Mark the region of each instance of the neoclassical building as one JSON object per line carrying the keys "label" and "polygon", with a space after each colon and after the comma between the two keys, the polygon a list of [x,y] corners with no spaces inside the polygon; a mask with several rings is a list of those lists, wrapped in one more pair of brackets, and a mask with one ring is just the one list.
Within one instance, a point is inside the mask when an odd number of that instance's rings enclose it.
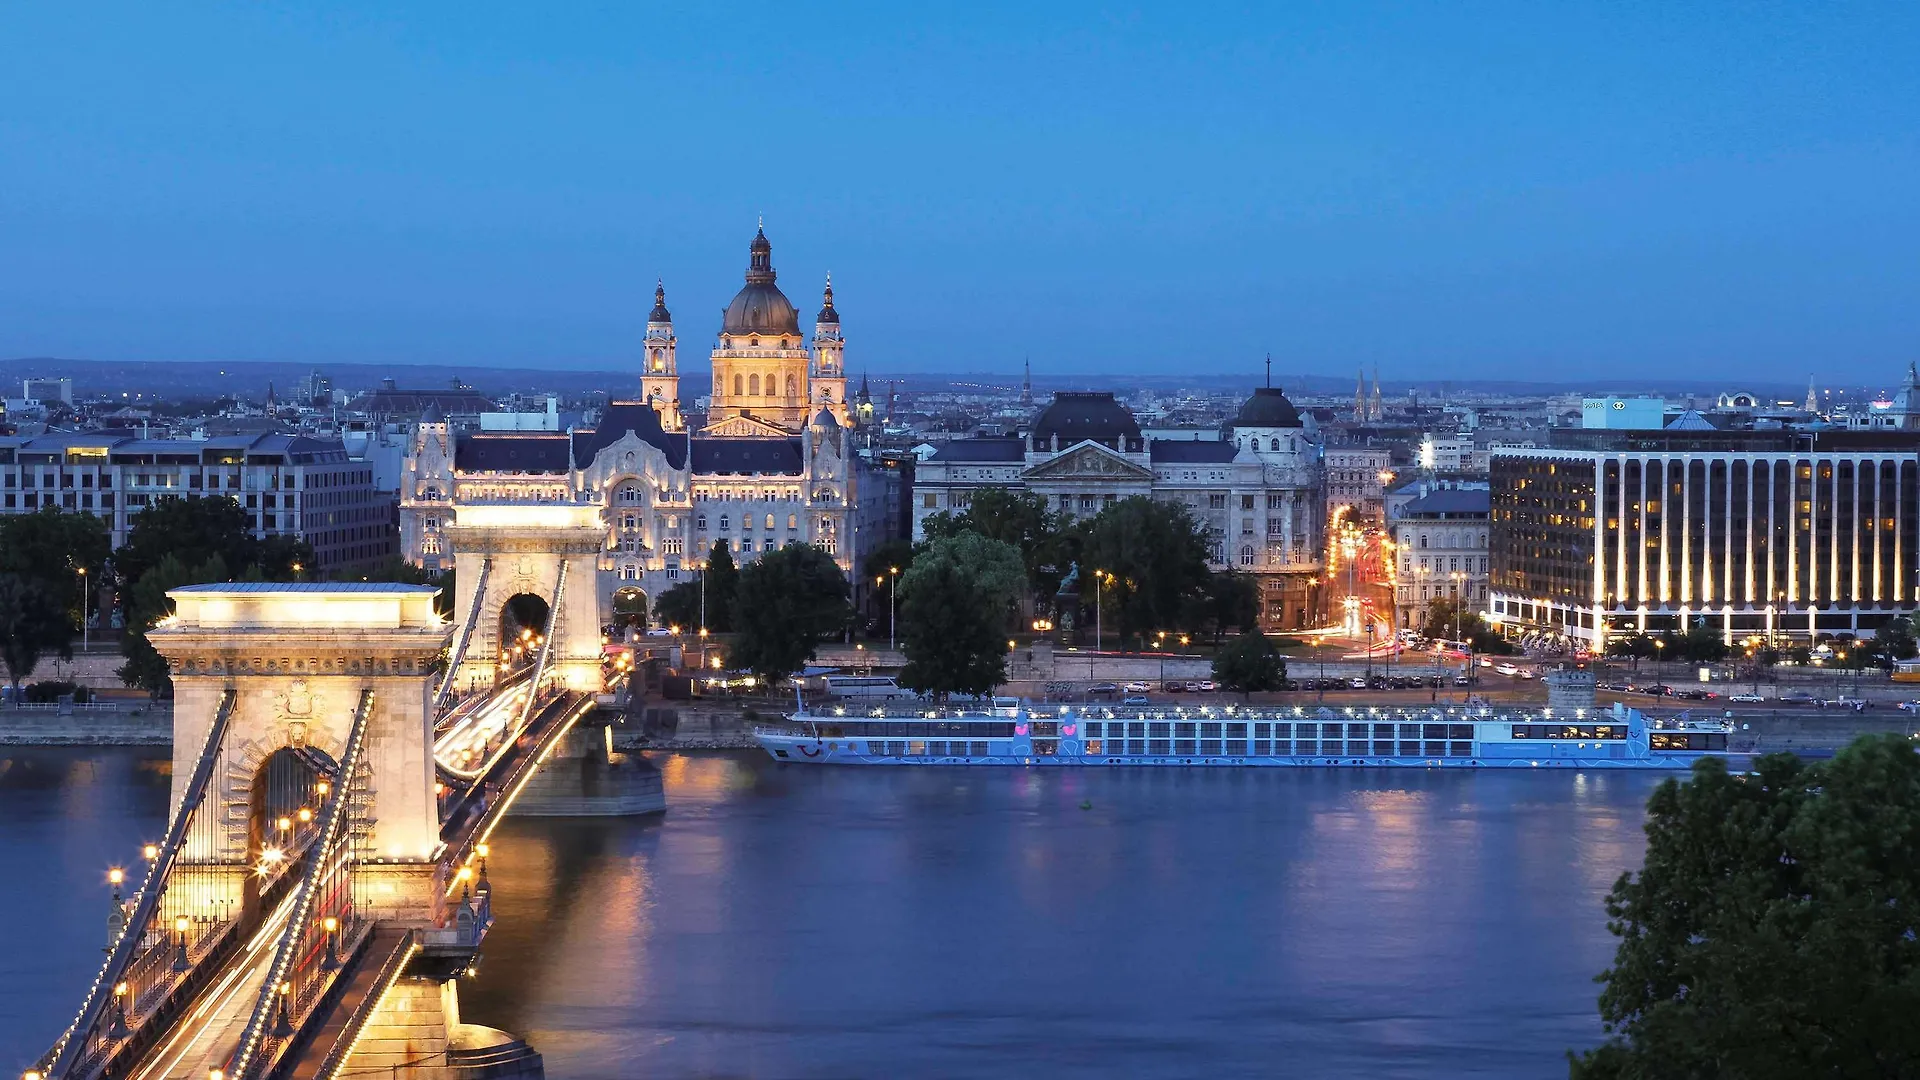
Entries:
{"label": "neoclassical building", "polygon": [[402,545],[410,560],[431,569],[451,564],[443,531],[462,505],[504,502],[591,500],[604,504],[609,525],[599,584],[609,602],[602,610],[634,611],[703,565],[713,545],[726,544],[741,562],[791,542],[804,541],[826,549],[851,574],[862,545],[858,505],[861,464],[852,444],[843,360],[844,342],[829,279],[810,345],[800,332],[798,311],[777,286],[769,242],[761,230],[752,241],[745,285],[726,307],[712,357],[713,384],[706,426],[691,431],[680,403],[676,337],[663,286],[658,284],[642,345],[641,400],[612,402],[593,428],[563,432],[455,432],[445,423],[420,423],[414,433],[402,476]]}
{"label": "neoclassical building", "polygon": [[950,441],[917,466],[914,484],[914,536],[921,537],[928,515],[964,511],[976,490],[989,487],[1022,489],[1040,494],[1055,511],[1067,516],[1089,516],[1118,499],[1139,495],[1184,503],[1213,533],[1213,565],[1248,572],[1259,580],[1262,626],[1270,630],[1300,629],[1315,622],[1325,534],[1324,466],[1321,439],[1310,417],[1303,417],[1278,387],[1260,387],[1216,439],[1145,439],[1133,414],[1110,393],[1060,393],[1035,416],[1025,433],[1013,437],[973,438]]}

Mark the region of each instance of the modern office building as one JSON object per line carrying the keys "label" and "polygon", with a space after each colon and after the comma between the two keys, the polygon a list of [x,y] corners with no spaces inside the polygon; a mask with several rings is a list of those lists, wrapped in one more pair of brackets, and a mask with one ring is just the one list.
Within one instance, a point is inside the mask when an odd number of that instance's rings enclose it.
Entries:
{"label": "modern office building", "polygon": [[304,538],[314,550],[319,574],[373,563],[396,552],[392,494],[378,490],[370,466],[352,459],[341,442],[287,434],[186,439],[140,439],[119,432],[0,438],[0,514],[31,513],[48,506],[94,514],[107,522],[113,546],[123,545],[134,516],[163,497],[225,496],[236,500],[247,512],[257,537],[281,535]]}
{"label": "modern office building", "polygon": [[1706,618],[1730,638],[1867,634],[1915,607],[1920,558],[1920,433],[1895,430],[1848,431],[1826,427],[1806,430],[1559,430],[1546,447],[1502,449],[1492,457],[1489,616],[1505,626],[1556,634],[1599,648],[1610,634],[1680,630]]}

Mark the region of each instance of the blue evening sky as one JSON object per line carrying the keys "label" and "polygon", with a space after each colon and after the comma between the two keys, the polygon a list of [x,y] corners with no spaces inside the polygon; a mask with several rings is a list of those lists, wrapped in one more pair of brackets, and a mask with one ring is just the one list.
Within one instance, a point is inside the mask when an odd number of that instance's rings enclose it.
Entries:
{"label": "blue evening sky", "polygon": [[1012,4],[10,4],[0,9],[0,356],[457,363],[581,368],[632,364],[656,275],[665,277],[684,350],[703,355],[743,269],[756,216],[764,213],[782,283],[810,326],[823,273],[833,271],[854,372],[1016,370],[1026,354],[1041,373],[1255,372],[1269,350],[1278,370],[1344,374],[1376,362],[1387,378],[1687,376],[1886,381],[1920,350],[1920,3],[1305,3],[1268,6]]}

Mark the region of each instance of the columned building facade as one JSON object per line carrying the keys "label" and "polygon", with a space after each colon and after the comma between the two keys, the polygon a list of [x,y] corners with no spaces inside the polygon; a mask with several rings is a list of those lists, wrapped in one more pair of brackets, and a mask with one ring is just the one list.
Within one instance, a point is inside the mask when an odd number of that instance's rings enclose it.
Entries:
{"label": "columned building facade", "polygon": [[1490,617],[1504,625],[1559,634],[1597,649],[1613,634],[1686,629],[1705,618],[1730,639],[1870,635],[1892,618],[1915,610],[1920,554],[1920,432],[1832,430],[1668,431],[1562,431],[1548,448],[1501,449],[1492,458]]}
{"label": "columned building facade", "polygon": [[923,538],[926,519],[937,512],[963,513],[981,488],[1009,488],[1034,492],[1063,517],[1091,516],[1124,497],[1144,496],[1182,503],[1212,534],[1212,566],[1253,574],[1258,584],[1263,629],[1300,629],[1316,623],[1325,533],[1324,473],[1319,435],[1277,388],[1259,388],[1217,439],[1145,439],[1134,416],[1110,393],[1058,393],[1020,436],[951,440],[914,469],[913,536]]}

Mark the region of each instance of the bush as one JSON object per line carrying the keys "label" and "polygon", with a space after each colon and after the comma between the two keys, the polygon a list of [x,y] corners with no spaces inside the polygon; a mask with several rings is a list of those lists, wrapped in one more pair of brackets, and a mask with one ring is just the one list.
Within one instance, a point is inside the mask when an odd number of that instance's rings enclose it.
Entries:
{"label": "bush", "polygon": [[88,687],[79,685],[71,681],[48,680],[29,684],[22,689],[22,701],[29,703],[53,703],[58,701],[60,697],[71,694],[75,703],[88,703],[92,698],[92,690]]}

